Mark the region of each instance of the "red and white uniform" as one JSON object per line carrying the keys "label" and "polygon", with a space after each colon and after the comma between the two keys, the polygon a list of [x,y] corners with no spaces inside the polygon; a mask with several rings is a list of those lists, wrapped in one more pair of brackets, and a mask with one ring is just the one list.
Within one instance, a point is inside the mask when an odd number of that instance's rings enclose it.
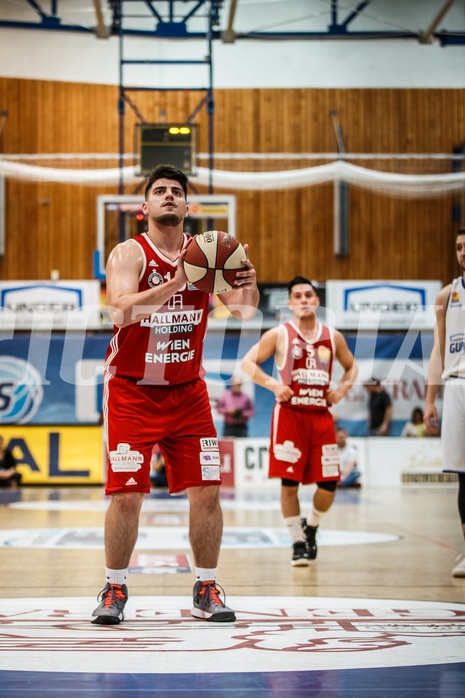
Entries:
{"label": "red and white uniform", "polygon": [[[108,454],[107,494],[122,491],[150,492],[150,461],[153,444],[158,443],[165,462],[170,492],[179,492],[187,487],[220,483],[218,444],[202,367],[203,341],[206,333],[209,307],[209,295],[187,285],[169,299],[166,304],[139,322],[123,328],[116,327],[108,348],[105,363],[104,408]],[[131,239],[130,243],[140,245],[144,260],[139,282],[139,292],[161,285],[175,276],[177,264],[161,252],[145,233]]]}
{"label": "red and white uniform", "polygon": [[284,333],[283,363],[276,365],[281,382],[291,387],[294,394],[288,402],[276,403],[272,415],[269,476],[289,479],[306,484],[328,480],[336,480],[340,478],[338,456],[333,417],[329,411],[326,396],[330,386],[335,349],[333,329],[318,323],[314,338],[310,340],[304,336],[293,322],[287,322],[279,330]]}
{"label": "red and white uniform", "polygon": [[[166,306],[160,308],[140,322],[123,328],[115,328],[113,337],[107,351],[105,367],[111,374],[137,380],[139,384],[162,385],[171,385],[189,382],[199,377],[201,371],[203,343],[207,327],[209,296],[191,286],[187,286],[170,298]],[[140,246],[145,260],[139,282],[139,292],[159,286],[174,277],[177,264],[161,253],[145,233],[132,239],[131,242]]]}

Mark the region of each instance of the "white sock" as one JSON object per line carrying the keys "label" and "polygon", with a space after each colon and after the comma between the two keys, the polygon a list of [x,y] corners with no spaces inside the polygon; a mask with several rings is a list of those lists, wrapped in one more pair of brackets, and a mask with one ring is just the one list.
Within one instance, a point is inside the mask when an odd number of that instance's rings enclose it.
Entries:
{"label": "white sock", "polygon": [[319,524],[322,518],[326,512],[322,512],[318,510],[313,506],[312,505],[307,521],[307,525],[309,525],[313,527],[317,527]]}
{"label": "white sock", "polygon": [[303,532],[300,522],[300,516],[293,516],[289,517],[285,517],[284,520],[285,525],[289,532],[292,543],[301,542],[305,542],[305,538]]}
{"label": "white sock", "polygon": [[106,578],[107,582],[111,584],[119,584],[121,585],[126,583],[126,577],[128,573],[128,568],[119,570],[114,570],[109,568],[105,568]]}
{"label": "white sock", "polygon": [[195,573],[197,580],[203,581],[215,581],[216,577],[217,569],[215,568],[203,568],[195,567]]}

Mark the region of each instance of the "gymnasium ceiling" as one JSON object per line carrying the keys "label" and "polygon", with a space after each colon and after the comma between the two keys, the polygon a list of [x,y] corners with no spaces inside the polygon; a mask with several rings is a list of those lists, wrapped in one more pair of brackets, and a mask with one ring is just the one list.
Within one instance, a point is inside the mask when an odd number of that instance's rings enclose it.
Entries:
{"label": "gymnasium ceiling", "polygon": [[437,43],[444,47],[465,44],[465,0],[165,0],[0,0],[0,28],[94,33],[103,40],[122,31],[125,35],[150,36],[160,39],[196,39],[205,38],[211,16],[212,39],[232,43],[249,39],[273,41],[294,40],[381,40],[402,39],[427,44]]}

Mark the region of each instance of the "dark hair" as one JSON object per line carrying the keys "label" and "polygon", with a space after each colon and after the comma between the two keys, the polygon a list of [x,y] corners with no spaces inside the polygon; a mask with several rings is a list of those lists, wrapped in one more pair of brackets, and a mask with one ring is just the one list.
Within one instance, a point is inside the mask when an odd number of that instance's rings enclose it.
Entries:
{"label": "dark hair", "polygon": [[292,290],[295,285],[306,284],[310,285],[316,293],[316,289],[312,282],[307,278],[302,276],[296,276],[288,283],[287,287],[289,295],[291,294]]}
{"label": "dark hair", "polygon": [[188,185],[188,179],[184,172],[173,166],[168,164],[160,164],[151,171],[145,189],[145,198],[146,200],[152,186],[156,180],[164,178],[174,180],[178,182],[182,186],[184,193],[187,199]]}
{"label": "dark hair", "polygon": [[456,234],[459,235],[465,235],[465,226],[463,226],[458,229]]}

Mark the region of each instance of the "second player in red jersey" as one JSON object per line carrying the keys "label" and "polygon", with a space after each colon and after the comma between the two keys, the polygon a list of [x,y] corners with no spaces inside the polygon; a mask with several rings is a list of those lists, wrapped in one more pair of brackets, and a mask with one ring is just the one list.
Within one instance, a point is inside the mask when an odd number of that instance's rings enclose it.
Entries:
{"label": "second player in red jersey", "polygon": [[[316,532],[322,518],[333,502],[339,473],[338,455],[333,416],[329,410],[330,406],[337,403],[350,388],[357,375],[356,363],[341,333],[321,324],[316,317],[319,299],[313,284],[307,278],[297,276],[288,285],[289,307],[292,312],[292,320],[267,331],[244,357],[242,368],[256,383],[274,393],[276,400],[272,418],[269,455],[270,461],[269,476],[281,478],[281,504],[283,516],[293,544],[292,566],[306,566],[317,556]],[[317,484],[309,517],[301,519],[298,492],[299,484]],[[343,375],[337,387],[333,389],[331,381],[334,358],[340,363],[343,369]],[[274,356],[278,377],[269,376],[259,365]]]}

